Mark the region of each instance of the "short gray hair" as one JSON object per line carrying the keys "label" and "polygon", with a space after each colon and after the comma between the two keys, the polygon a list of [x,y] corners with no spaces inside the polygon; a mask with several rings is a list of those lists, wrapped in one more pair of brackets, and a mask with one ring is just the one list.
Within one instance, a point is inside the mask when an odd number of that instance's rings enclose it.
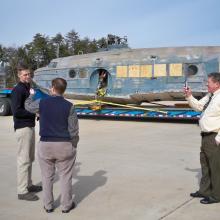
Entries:
{"label": "short gray hair", "polygon": [[212,78],[213,81],[216,82],[220,83],[220,73],[218,72],[213,72],[208,74],[208,78]]}

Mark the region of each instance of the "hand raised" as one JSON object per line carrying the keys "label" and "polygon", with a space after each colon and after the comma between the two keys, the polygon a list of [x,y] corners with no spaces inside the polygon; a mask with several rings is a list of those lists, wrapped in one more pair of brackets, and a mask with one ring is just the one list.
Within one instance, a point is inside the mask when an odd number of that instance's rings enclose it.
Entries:
{"label": "hand raised", "polygon": [[35,94],[35,90],[31,88],[29,91],[31,95],[34,95]]}
{"label": "hand raised", "polygon": [[190,97],[192,94],[192,92],[190,88],[189,87],[185,87],[184,86],[183,91],[186,97]]}

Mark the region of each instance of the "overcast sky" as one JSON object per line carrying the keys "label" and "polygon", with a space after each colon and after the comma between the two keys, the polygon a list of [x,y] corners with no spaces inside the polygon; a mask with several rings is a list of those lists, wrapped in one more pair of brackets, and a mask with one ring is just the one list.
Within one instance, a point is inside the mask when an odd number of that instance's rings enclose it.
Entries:
{"label": "overcast sky", "polygon": [[78,32],[81,38],[88,37],[91,39],[105,37],[109,34],[114,34],[122,37],[127,35],[130,48],[168,47],[171,46],[177,46],[220,45],[220,0],[108,0],[32,0],[0,0],[0,18],[1,22],[0,31],[0,43],[4,46],[21,46],[32,41],[35,34],[40,33],[53,38],[58,33],[64,35],[73,29]]}

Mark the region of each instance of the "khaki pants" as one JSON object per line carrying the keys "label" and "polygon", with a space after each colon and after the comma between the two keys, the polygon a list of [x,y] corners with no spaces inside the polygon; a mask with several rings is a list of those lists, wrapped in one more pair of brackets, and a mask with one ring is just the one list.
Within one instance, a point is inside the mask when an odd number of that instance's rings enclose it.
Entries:
{"label": "khaki pants", "polygon": [[207,136],[202,137],[202,142],[200,156],[200,160],[202,171],[202,177],[200,183],[200,187],[199,192],[205,196],[211,196],[217,200],[220,201],[220,146],[217,146],[215,139],[216,134],[212,134]]}
{"label": "khaki pants", "polygon": [[61,194],[61,200],[62,210],[68,210],[72,205],[72,182],[73,168],[76,156],[76,150],[70,142],[44,142],[40,141],[38,145],[38,158],[41,170],[43,190],[43,197],[44,207],[47,209],[52,209],[54,200],[53,195],[53,182],[55,174],[55,169],[56,167],[60,178]]}
{"label": "khaki pants", "polygon": [[32,185],[32,181],[31,177],[32,171],[32,162],[34,161],[35,151],[35,128],[26,127],[24,128],[16,129],[15,133],[18,142],[17,161],[17,193],[19,194],[23,194],[28,192],[27,187]]}

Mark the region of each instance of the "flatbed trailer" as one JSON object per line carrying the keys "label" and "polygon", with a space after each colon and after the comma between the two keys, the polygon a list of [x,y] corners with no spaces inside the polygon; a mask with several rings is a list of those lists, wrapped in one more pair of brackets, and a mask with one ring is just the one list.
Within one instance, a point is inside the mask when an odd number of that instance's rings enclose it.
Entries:
{"label": "flatbed trailer", "polygon": [[92,119],[100,119],[121,120],[146,121],[161,121],[178,122],[197,123],[200,117],[201,112],[197,112],[191,109],[187,108],[183,108],[179,109],[175,108],[163,108],[159,111],[153,107],[151,109],[143,110],[131,109],[123,108],[105,107],[102,109],[98,110],[94,110],[87,107],[80,107],[76,106],[76,111],[79,118]]}
{"label": "flatbed trailer", "polygon": [[11,96],[12,88],[3,88],[1,89],[0,90],[0,116],[5,116],[10,115],[12,114],[11,107]]}
{"label": "flatbed trailer", "polygon": [[[151,107],[147,106],[141,106],[121,105],[114,103],[108,103],[96,100],[92,100],[91,102],[83,102],[80,104],[76,104],[75,107],[77,114],[79,118],[92,119],[99,119],[124,120],[147,121],[162,121],[179,122],[183,122],[194,123],[198,122],[201,112],[197,112],[189,108],[164,107],[152,106]],[[5,88],[0,90],[0,116],[11,115],[11,96],[12,88]],[[35,90],[39,93],[35,94],[37,98],[42,97],[42,92]],[[95,106],[101,107],[97,109],[94,109],[94,105]],[[114,107],[108,105],[116,105]]]}

